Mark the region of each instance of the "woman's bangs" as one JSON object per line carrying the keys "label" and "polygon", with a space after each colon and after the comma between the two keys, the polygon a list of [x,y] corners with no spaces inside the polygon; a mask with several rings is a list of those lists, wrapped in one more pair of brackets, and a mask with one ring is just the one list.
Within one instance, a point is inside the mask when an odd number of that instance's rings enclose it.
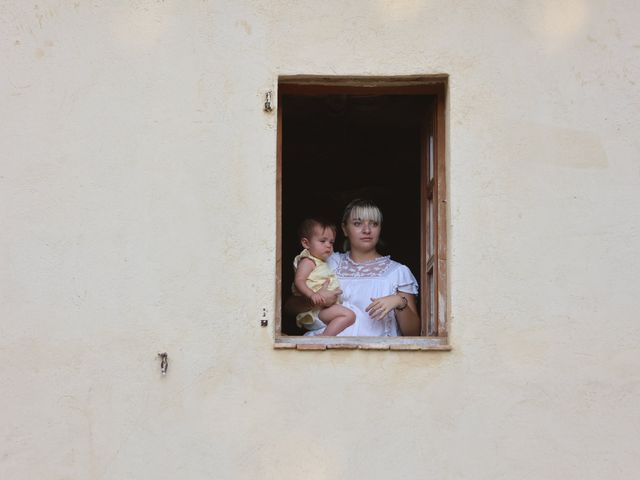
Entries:
{"label": "woman's bangs", "polygon": [[382,214],[379,208],[375,206],[369,205],[364,206],[357,206],[353,207],[350,215],[350,219],[359,219],[363,221],[378,222],[376,223],[382,224]]}

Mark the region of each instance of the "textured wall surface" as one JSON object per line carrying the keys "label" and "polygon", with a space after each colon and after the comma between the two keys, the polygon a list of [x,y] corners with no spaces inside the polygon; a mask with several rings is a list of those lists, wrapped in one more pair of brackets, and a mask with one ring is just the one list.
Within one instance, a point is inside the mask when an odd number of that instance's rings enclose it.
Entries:
{"label": "textured wall surface", "polygon": [[[640,251],[640,8],[635,0],[393,1],[47,1],[0,2],[0,251],[0,478],[5,479],[176,479],[245,478],[632,479],[638,479],[640,418]],[[449,73],[448,110],[449,254],[452,352],[273,351],[271,330],[257,327],[263,306],[274,315],[276,116],[261,111],[262,92],[275,87],[279,74],[401,75]],[[158,351],[170,352],[170,374],[159,376]]]}

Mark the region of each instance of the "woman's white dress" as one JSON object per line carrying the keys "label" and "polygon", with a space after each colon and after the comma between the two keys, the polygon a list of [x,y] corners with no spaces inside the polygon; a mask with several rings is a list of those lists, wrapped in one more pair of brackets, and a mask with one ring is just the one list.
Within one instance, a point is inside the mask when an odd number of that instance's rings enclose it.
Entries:
{"label": "woman's white dress", "polygon": [[[342,304],[356,313],[355,323],[340,333],[339,336],[397,336],[401,334],[398,329],[394,309],[381,320],[373,320],[365,310],[372,301],[371,299],[394,294],[398,291],[414,295],[418,293],[418,283],[408,267],[392,260],[389,256],[382,257],[363,263],[357,263],[352,260],[348,253],[334,253],[326,261],[337,275],[342,291]],[[325,329],[323,328],[306,332],[306,335],[318,335]]]}

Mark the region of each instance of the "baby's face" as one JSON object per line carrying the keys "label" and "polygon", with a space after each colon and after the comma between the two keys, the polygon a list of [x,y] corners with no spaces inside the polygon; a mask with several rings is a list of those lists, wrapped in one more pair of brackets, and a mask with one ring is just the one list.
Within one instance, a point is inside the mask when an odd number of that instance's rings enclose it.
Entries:
{"label": "baby's face", "polygon": [[312,255],[325,261],[333,252],[333,245],[335,241],[335,232],[330,228],[323,228],[319,226],[315,226],[312,235],[310,239],[304,238],[303,241],[303,246],[308,249],[311,254]]}

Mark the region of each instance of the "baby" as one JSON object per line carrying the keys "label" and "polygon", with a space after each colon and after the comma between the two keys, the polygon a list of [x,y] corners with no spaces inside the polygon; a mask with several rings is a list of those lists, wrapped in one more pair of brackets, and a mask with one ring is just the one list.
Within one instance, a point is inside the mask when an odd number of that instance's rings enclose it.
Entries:
{"label": "baby", "polygon": [[322,335],[332,336],[336,335],[355,322],[355,313],[342,305],[336,304],[324,308],[325,300],[318,292],[329,279],[327,289],[334,290],[340,287],[336,276],[325,261],[332,254],[336,233],[336,226],[316,219],[305,219],[299,229],[299,238],[304,249],[294,260],[295,275],[294,280],[294,294],[305,296],[313,303],[314,309],[297,315],[296,319],[297,325],[311,331],[326,327]]}

